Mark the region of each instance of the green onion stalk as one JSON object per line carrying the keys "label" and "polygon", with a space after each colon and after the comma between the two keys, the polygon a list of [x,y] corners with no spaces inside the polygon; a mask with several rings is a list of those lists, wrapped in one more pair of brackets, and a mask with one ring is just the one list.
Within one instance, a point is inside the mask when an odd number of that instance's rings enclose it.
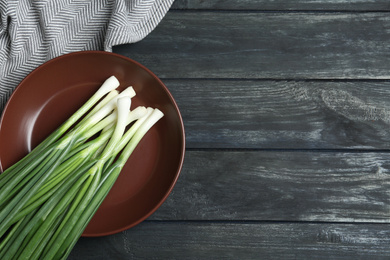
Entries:
{"label": "green onion stalk", "polygon": [[126,162],[140,141],[150,129],[155,124],[163,117],[163,113],[155,108],[139,106],[130,111],[131,98],[135,96],[135,91],[131,86],[120,92],[116,90],[120,82],[113,76],[105,81],[95,94],[66,121],[26,156],[3,172],[0,176],[0,259],[66,259],[94,215],[114,184]]}

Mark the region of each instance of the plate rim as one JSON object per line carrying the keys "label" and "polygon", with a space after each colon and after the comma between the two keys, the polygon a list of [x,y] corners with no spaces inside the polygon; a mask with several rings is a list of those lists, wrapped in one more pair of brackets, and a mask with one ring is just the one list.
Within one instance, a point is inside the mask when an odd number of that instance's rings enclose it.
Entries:
{"label": "plate rim", "polygon": [[[17,97],[19,91],[25,84],[33,74],[37,73],[45,67],[50,65],[52,63],[69,58],[73,56],[94,55],[92,54],[113,56],[131,63],[137,66],[146,72],[155,79],[167,95],[177,115],[180,128],[180,157],[178,166],[176,170],[175,177],[170,184],[169,188],[165,192],[163,197],[157,202],[153,208],[152,208],[142,217],[128,225],[105,232],[99,232],[85,233],[83,231],[82,237],[100,237],[115,234],[129,229],[139,224],[149,217],[164,203],[171,193],[181,173],[183,167],[186,149],[186,137],[183,119],[178,106],[173,96],[169,90],[159,77],[158,77],[149,69],[137,61],[123,55],[111,52],[96,50],[87,50],[83,51],[79,51],[63,54],[47,61],[38,66],[34,69],[25,77],[21,80],[12,92],[3,108],[0,119],[0,132],[3,126],[3,120],[9,108],[9,104]],[[4,172],[1,163],[1,158],[0,160],[0,173]]]}

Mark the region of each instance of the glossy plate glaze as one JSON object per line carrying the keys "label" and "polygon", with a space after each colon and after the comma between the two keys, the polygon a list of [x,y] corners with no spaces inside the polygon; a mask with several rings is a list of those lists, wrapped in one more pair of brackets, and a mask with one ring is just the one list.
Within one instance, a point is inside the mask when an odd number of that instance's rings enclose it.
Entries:
{"label": "glossy plate glaze", "polygon": [[172,96],[164,84],[149,70],[133,60],[113,53],[96,51],[86,51],[68,54],[51,60],[37,68],[21,82],[12,95],[4,109],[0,124],[0,165],[2,171],[17,161],[25,155],[55,129],[83,104],[100,86],[110,75],[115,75],[121,83],[119,90],[132,85],[136,92],[136,96],[132,100],[132,108],[139,105],[155,107],[160,109],[164,113],[164,117],[151,129],[141,141],[122,171],[114,186],[84,232],[82,236],[102,236],[117,233],[130,228],[144,220],[154,212],[166,199],[176,182],[182,167],[185,149],[185,140],[183,122],[178,108]]}

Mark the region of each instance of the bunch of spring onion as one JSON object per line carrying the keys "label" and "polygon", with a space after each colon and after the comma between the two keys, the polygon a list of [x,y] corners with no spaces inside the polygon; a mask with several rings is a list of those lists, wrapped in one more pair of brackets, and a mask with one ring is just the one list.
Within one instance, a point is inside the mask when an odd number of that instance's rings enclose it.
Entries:
{"label": "bunch of spring onion", "polygon": [[135,94],[134,90],[131,86],[119,93],[117,89],[120,82],[113,76],[106,80],[98,90],[86,103],[55,131],[22,159],[4,171],[0,176],[0,259],[66,259],[87,225],[110,190],[127,160],[139,142],[147,132],[164,114],[159,110],[154,108],[140,106],[130,111],[131,99]]}

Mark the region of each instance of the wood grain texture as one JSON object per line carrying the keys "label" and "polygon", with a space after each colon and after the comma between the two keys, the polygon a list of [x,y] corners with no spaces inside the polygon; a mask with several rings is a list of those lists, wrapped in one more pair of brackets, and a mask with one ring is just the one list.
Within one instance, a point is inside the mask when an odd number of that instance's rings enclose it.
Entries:
{"label": "wood grain texture", "polygon": [[387,43],[390,36],[390,16],[386,13],[291,13],[287,15],[283,13],[219,12],[169,12],[158,27],[141,42],[127,47],[116,47],[114,51],[139,61],[162,78],[204,78],[289,79],[386,79],[390,77],[390,54]]}
{"label": "wood grain texture", "polygon": [[326,260],[333,259],[387,259],[390,254],[389,244],[390,240],[390,230],[388,225],[372,225],[368,224],[354,225],[350,224],[302,223],[207,223],[145,222],[132,229],[110,237],[81,239],[76,246],[69,260],[102,259],[176,259],[180,260],[187,259],[322,259]]}
{"label": "wood grain texture", "polygon": [[304,0],[289,1],[281,0],[275,0],[271,1],[267,0],[193,0],[176,0],[172,6],[172,9],[193,9],[197,10],[202,9],[225,10],[277,10],[281,11],[292,10],[319,10],[356,11],[363,11],[390,10],[390,5],[388,1],[384,0],[377,1],[373,0],[324,0],[320,1]]}
{"label": "wood grain texture", "polygon": [[388,153],[345,153],[284,151],[213,151],[187,151],[184,167],[178,182],[169,198],[150,219],[159,220],[223,220],[300,221],[355,222],[390,223],[389,203],[390,199],[390,165]]}
{"label": "wood grain texture", "polygon": [[186,133],[187,148],[250,148],[273,149],[390,149],[390,134],[388,130],[390,122],[390,82],[349,82],[305,81],[207,80],[170,80],[166,79],[165,83],[177,102],[183,117]]}
{"label": "wood grain texture", "polygon": [[269,1],[241,0],[176,0],[168,14],[154,31],[139,43],[116,47],[113,51],[138,61],[153,71],[164,81],[178,103],[185,125],[187,150],[181,175],[169,198],[148,220],[127,231],[109,237],[81,239],[69,259],[388,259],[390,231],[390,164],[389,160],[390,88],[390,56],[388,45],[390,34],[389,2],[382,0]]}

